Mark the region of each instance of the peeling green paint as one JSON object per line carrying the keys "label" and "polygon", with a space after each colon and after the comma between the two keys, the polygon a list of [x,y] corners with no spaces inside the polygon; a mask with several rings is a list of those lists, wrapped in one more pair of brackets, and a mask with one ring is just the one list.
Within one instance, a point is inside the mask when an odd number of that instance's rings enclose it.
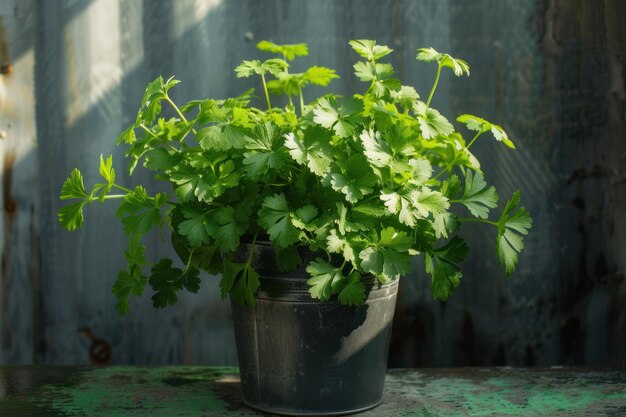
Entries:
{"label": "peeling green paint", "polygon": [[[237,367],[110,367],[104,368],[82,367],[0,367],[0,416],[88,416],[125,417],[146,416],[150,417],[173,416],[260,416],[243,404]],[[387,375],[383,402],[379,407],[360,414],[359,417],[502,416],[556,416],[626,415],[626,372],[611,370],[593,372],[577,369],[491,369],[476,369],[390,370]]]}
{"label": "peeling green paint", "polygon": [[68,416],[100,416],[117,417],[148,416],[155,417],[214,415],[228,411],[225,403],[216,396],[214,388],[215,381],[222,377],[237,373],[237,369],[228,367],[223,368],[171,367],[145,368],[111,367],[97,369],[77,375],[71,383],[55,384],[43,386],[35,402],[38,406],[53,411],[59,411]]}
{"label": "peeling green paint", "polygon": [[[505,375],[478,379],[480,370],[467,370],[465,378],[448,377],[444,378],[436,378],[416,372],[411,375],[412,392],[394,392],[394,396],[399,397],[400,403],[412,402],[416,404],[413,410],[398,413],[403,417],[440,416],[580,416],[595,415],[625,415],[620,413],[626,411],[626,381],[623,375],[615,380],[599,378],[594,379],[592,374],[573,374],[569,372],[564,375],[517,370],[499,371],[490,371],[495,373],[501,372]],[[392,386],[402,382],[393,380],[393,373],[386,383]],[[406,378],[400,378],[405,386],[408,382]],[[419,402],[425,407],[418,407]]]}

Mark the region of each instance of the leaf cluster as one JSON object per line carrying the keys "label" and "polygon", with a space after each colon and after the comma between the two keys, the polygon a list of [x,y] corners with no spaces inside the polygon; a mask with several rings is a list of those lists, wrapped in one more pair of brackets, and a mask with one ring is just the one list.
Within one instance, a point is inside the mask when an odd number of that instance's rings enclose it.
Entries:
{"label": "leaf cluster", "polygon": [[[258,77],[268,107],[263,109],[255,103],[252,91],[226,99],[202,98],[178,105],[169,95],[178,80],[159,77],[147,86],[134,122],[119,136],[118,143],[125,145],[130,174],[139,165],[154,173],[155,179],[169,184],[172,192],[151,194],[142,186],[129,189],[117,183],[112,157],[100,159],[100,182],[87,191],[80,170],[74,169],[62,188],[61,199],[73,200],[59,210],[59,220],[68,231],[81,227],[85,205],[112,199],[122,200],[117,213],[129,238],[126,269],[120,273],[113,289],[120,314],[128,313],[130,296],[140,296],[147,284],[152,287],[155,308],[175,304],[179,290],[199,291],[201,270],[221,275],[220,292],[240,303],[254,305],[256,291],[262,283],[251,259],[257,239],[269,240],[277,250],[279,270],[296,269],[302,262],[297,250],[303,246],[322,255],[306,265],[311,296],[321,300],[335,299],[346,305],[361,305],[368,296],[363,277],[372,275],[383,284],[411,272],[414,255],[424,254],[425,270],[431,276],[433,296],[444,301],[461,282],[461,263],[470,249],[459,234],[462,224],[473,221],[494,228],[497,257],[508,276],[513,272],[532,218],[519,203],[519,191],[508,201],[498,220],[490,220],[490,211],[498,206],[496,187],[488,185],[477,158],[469,151],[473,143],[486,131],[510,148],[515,147],[502,127],[467,113],[455,119],[474,135],[469,142],[444,115],[430,106],[442,68],[451,68],[456,75],[470,74],[467,62],[428,48],[418,49],[417,60],[437,63],[436,79],[426,101],[422,101],[417,91],[396,78],[391,63],[380,62],[393,50],[372,40],[354,40],[349,43],[361,60],[354,64],[354,75],[366,85],[361,92],[346,97],[330,93],[305,103],[302,92],[309,85],[327,86],[337,76],[334,70],[316,65],[299,72],[290,72],[292,61],[309,53],[307,44],[279,45],[265,40],[258,44],[259,49],[279,56],[265,60],[245,60],[235,70],[237,77]],[[152,229],[168,225],[173,246],[180,258],[180,268],[170,259],[148,262],[141,238]],[[287,94],[290,103],[283,107],[271,105],[270,94]],[[244,239],[247,243],[249,257],[241,257]],[[165,117],[163,106],[168,106],[174,117]]]}

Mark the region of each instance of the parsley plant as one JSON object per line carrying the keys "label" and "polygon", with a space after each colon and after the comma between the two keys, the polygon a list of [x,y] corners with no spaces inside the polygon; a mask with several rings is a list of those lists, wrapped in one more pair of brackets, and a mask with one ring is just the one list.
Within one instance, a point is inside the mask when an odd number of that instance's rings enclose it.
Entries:
{"label": "parsley plant", "polygon": [[[414,88],[393,77],[393,65],[380,61],[393,50],[372,40],[353,40],[349,44],[362,59],[353,66],[356,77],[367,84],[361,93],[346,97],[330,93],[306,103],[303,94],[308,85],[327,86],[338,75],[331,69],[316,65],[300,73],[290,72],[290,61],[308,54],[307,44],[279,45],[264,40],[257,45],[260,50],[279,55],[265,60],[245,60],[235,70],[237,77],[259,77],[267,109],[251,106],[252,91],[225,100],[199,99],[177,106],[168,93],[180,81],[159,77],[148,85],[135,120],[120,136],[117,144],[125,144],[131,174],[139,163],[172,186],[171,192],[151,194],[141,185],[131,190],[117,183],[112,157],[99,159],[103,181],[86,190],[81,172],[75,168],[62,187],[61,199],[73,201],[59,210],[59,221],[68,231],[81,227],[85,205],[115,199],[121,200],[117,213],[128,236],[127,268],[120,272],[113,288],[120,314],[128,313],[130,295],[140,296],[148,283],[154,289],[153,302],[156,308],[176,303],[178,290],[199,291],[201,269],[221,276],[222,297],[230,294],[237,302],[253,305],[260,282],[250,256],[243,260],[235,255],[245,235],[253,247],[259,239],[269,239],[279,254],[278,267],[286,271],[302,264],[296,248],[305,247],[322,254],[306,266],[311,297],[326,301],[335,295],[342,304],[361,305],[367,296],[361,276],[372,273],[382,284],[411,272],[413,255],[425,254],[425,269],[431,277],[433,296],[444,301],[459,284],[462,274],[459,264],[468,254],[468,246],[458,234],[461,224],[474,221],[494,228],[497,257],[509,276],[514,270],[532,219],[520,204],[519,190],[506,202],[500,216],[490,221],[490,211],[498,206],[498,193],[486,182],[477,159],[469,149],[486,132],[510,148],[516,148],[500,126],[466,113],[455,119],[472,133],[469,142],[443,114],[430,106],[442,70],[449,68],[458,76],[469,75],[468,63],[427,47],[417,51],[418,60],[437,64],[435,80],[425,102]],[[148,262],[141,239],[151,228],[170,227],[172,244],[181,259],[181,267],[175,267],[170,259]],[[289,103],[284,107],[273,107],[269,94],[286,95]],[[169,106],[176,117],[163,118],[163,106]]]}

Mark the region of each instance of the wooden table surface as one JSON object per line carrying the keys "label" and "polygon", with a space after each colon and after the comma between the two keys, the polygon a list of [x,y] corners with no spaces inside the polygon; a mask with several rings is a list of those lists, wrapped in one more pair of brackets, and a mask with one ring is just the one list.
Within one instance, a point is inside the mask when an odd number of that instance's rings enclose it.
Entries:
{"label": "wooden table surface", "polygon": [[[239,398],[240,385],[236,368],[191,366],[175,367],[110,367],[0,366],[0,417],[35,416],[101,416],[114,417],[150,416],[255,416],[266,415],[247,408]],[[465,368],[451,369],[390,370],[387,376],[384,401],[379,407],[359,415],[368,416],[626,416],[626,371],[571,368],[531,369],[503,368]]]}

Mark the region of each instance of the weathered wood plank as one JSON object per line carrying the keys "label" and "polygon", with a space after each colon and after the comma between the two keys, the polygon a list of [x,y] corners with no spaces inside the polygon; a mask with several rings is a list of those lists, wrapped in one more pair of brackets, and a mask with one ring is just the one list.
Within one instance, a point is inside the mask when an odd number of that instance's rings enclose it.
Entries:
{"label": "weathered wood plank", "polygon": [[[120,367],[98,368],[76,367],[2,367],[0,371],[0,413],[13,416],[118,416],[247,416],[266,415],[247,408],[240,399],[240,385],[236,368],[202,367]],[[624,415],[626,411],[626,373],[620,370],[564,369],[466,368],[442,370],[427,369],[417,370],[398,369],[388,372],[383,403],[375,409],[359,414],[365,416],[461,416],[486,415],[529,416],[540,415],[561,416]]]}
{"label": "weathered wood plank", "polygon": [[[110,288],[123,262],[124,236],[114,216],[115,205],[89,207],[84,231],[70,234],[61,230],[56,219],[62,182],[73,166],[82,167],[88,184],[96,180],[99,153],[113,153],[117,172],[130,186],[143,179],[153,188],[160,187],[143,174],[132,180],[126,176],[123,149],[114,147],[115,136],[130,122],[146,83],[158,75],[175,75],[184,82],[173,92],[178,100],[233,95],[255,85],[254,81],[236,79],[231,71],[241,59],[261,55],[254,46],[258,40],[310,43],[311,56],[294,65],[322,64],[337,69],[342,78],[333,82],[333,90],[348,95],[363,87],[350,72],[355,56],[345,45],[350,38],[375,38],[397,50],[391,57],[399,77],[425,94],[434,76],[432,67],[414,62],[415,48],[429,45],[467,59],[473,69],[470,79],[445,74],[433,103],[446,114],[477,113],[504,125],[518,145],[517,153],[478,142],[475,148],[488,178],[496,184],[503,200],[512,193],[512,182],[522,187],[523,201],[536,220],[514,279],[506,280],[493,253],[493,233],[467,227],[463,234],[472,244],[471,259],[464,264],[465,278],[456,295],[444,304],[432,301],[421,259],[415,261],[415,272],[402,281],[390,359],[392,366],[506,365],[547,365],[557,363],[626,364],[626,216],[626,140],[625,87],[626,27],[622,22],[626,6],[620,0],[483,0],[365,1],[205,0],[64,0],[60,1],[8,0],[1,2],[0,73],[11,62],[13,71],[0,77],[0,155],[3,219],[0,223],[2,262],[0,281],[0,362],[88,363],[90,341],[77,331],[84,325],[112,348],[112,363],[146,364],[183,363],[234,364],[236,360],[228,303],[219,302],[216,277],[205,276],[198,296],[182,296],[180,305],[164,310],[152,310],[148,291],[127,319],[117,317]],[[172,255],[167,235],[153,234],[147,241],[152,259]],[[306,94],[322,94],[322,88]]]}
{"label": "weathered wood plank", "polygon": [[40,269],[40,245],[39,212],[40,200],[39,175],[36,144],[35,97],[34,76],[35,54],[33,48],[34,36],[35,1],[5,1],[0,7],[0,181],[2,188],[2,221],[0,225],[0,243],[2,250],[2,259],[0,275],[0,362],[21,363],[31,363],[42,358],[43,319],[41,305],[43,296]]}

